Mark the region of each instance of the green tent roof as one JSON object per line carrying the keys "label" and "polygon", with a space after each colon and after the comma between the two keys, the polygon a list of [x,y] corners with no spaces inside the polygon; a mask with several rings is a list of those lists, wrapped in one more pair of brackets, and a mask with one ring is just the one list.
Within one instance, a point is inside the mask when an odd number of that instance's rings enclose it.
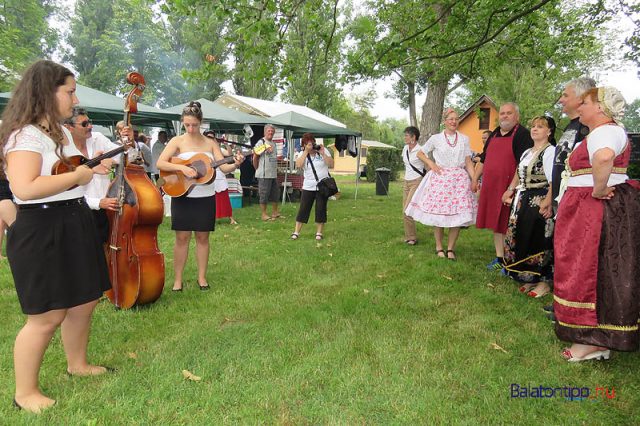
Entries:
{"label": "green tent roof", "polygon": [[[206,99],[202,98],[197,100],[201,105],[203,114],[203,121],[209,123],[211,129],[218,130],[223,132],[242,133],[242,129],[245,124],[256,124],[260,125],[271,124],[277,124],[267,117],[262,117],[241,112],[224,106]],[[184,103],[166,109],[165,111],[181,114],[183,109],[188,103]]]}
{"label": "green tent roof", "polygon": [[[92,121],[97,124],[108,126],[113,125],[123,119],[124,98],[116,96],[87,87],[77,83],[76,94],[80,102],[78,106],[87,110]],[[138,112],[131,115],[131,122],[136,125],[172,128],[172,122],[180,119],[180,115],[172,113],[150,106],[138,103]],[[0,109],[4,109],[11,96],[10,92],[0,93]]]}
{"label": "green tent roof", "polygon": [[292,130],[296,138],[307,132],[311,133],[317,137],[334,137],[338,135],[356,136],[360,136],[361,133],[342,127],[332,125],[306,116],[296,112],[291,111],[271,117],[274,122],[274,125]]}

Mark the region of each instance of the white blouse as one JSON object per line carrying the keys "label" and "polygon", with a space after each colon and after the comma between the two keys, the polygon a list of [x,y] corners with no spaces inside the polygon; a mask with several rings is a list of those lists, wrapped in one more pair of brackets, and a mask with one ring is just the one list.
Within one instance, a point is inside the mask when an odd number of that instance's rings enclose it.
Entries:
{"label": "white blouse", "polygon": [[[599,150],[605,148],[609,148],[614,151],[616,156],[620,155],[626,148],[628,141],[626,133],[622,127],[613,125],[606,125],[595,128],[587,137],[587,148],[591,162],[595,153]],[[568,186],[575,187],[592,187],[594,183],[592,174],[584,174],[586,175],[573,176],[568,179]],[[629,175],[621,173],[611,173],[606,186],[612,186],[626,182]],[[579,142],[574,148],[574,150],[584,142]]]}
{"label": "white blouse", "polygon": [[[420,145],[416,144],[413,149],[409,152],[409,146],[405,145],[402,152],[402,156],[403,162],[405,166],[405,175],[404,179],[408,181],[417,179],[423,176],[419,174],[410,166],[412,165],[418,170],[422,171],[426,168],[424,163],[417,157],[417,153],[423,148]],[[407,158],[407,152],[408,156],[409,160]]]}
{"label": "white blouse", "polygon": [[[543,154],[543,170],[546,178],[549,183],[553,182],[552,181],[552,171],[555,154],[555,146],[548,146]],[[532,148],[525,150],[522,156],[518,165],[519,176],[521,177],[526,175],[526,169],[531,161],[533,157],[534,153]]]}
{"label": "white blouse", "polygon": [[456,136],[447,136],[442,132],[434,135],[429,138],[422,148],[422,151],[427,155],[433,151],[433,158],[438,166],[447,168],[460,167],[465,167],[465,158],[472,155],[469,139],[466,135],[456,131]]}
{"label": "white blouse", "polygon": [[216,168],[216,175],[214,181],[215,192],[217,193],[222,192],[229,189],[229,186],[226,177],[225,173],[220,170],[220,168]]}
{"label": "white blouse", "polygon": [[[28,125],[23,128],[15,131],[9,136],[4,151],[5,155],[11,152],[22,151],[34,152],[41,155],[42,160],[40,176],[51,176],[51,170],[53,166],[59,159],[55,151],[56,146],[54,141],[47,135],[41,131],[34,125]],[[29,204],[58,201],[83,197],[85,193],[85,186],[76,186],[75,188],[50,196],[38,199],[26,200],[21,200],[14,194],[14,201],[18,204]],[[64,146],[62,151],[65,156],[69,157],[77,155],[82,155],[75,145],[72,141],[72,137],[68,129],[61,127],[67,139],[68,144]]]}
{"label": "white blouse", "polygon": [[[329,176],[329,169],[320,153],[310,155],[305,159],[304,168],[304,177],[302,189],[309,191],[317,191],[317,182],[308,159],[312,159],[319,181]],[[331,158],[331,154],[329,150],[325,149],[325,153]]]}

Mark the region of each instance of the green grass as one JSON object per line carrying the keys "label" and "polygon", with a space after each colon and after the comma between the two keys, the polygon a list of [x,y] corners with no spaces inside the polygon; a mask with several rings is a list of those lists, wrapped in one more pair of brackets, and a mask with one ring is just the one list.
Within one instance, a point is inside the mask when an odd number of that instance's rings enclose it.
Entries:
{"label": "green grass", "polygon": [[[457,247],[458,263],[435,258],[432,234],[426,227],[419,227],[420,241],[414,248],[403,244],[400,183],[392,183],[390,196],[375,196],[375,184],[362,182],[356,202],[352,177],[339,177],[343,198],[330,204],[324,242],[316,244],[313,224],[304,227],[299,241],[289,241],[298,204],[287,204],[282,211],[288,218],[275,222],[260,222],[257,203],[233,212],[241,226],[233,227],[224,221],[211,236],[212,251],[208,279],[213,288],[207,292],[198,291],[192,250],[182,293],[171,293],[173,236],[167,220],[158,231],[167,266],[167,285],[163,296],[152,306],[117,312],[108,301],[100,303],[94,317],[89,351],[91,361],[119,368],[116,374],[90,378],[69,378],[58,334],[48,349],[41,373],[41,386],[48,395],[58,399],[58,405],[38,417],[13,410],[10,404],[13,396],[12,345],[23,320],[6,260],[0,264],[0,308],[4,318],[0,336],[0,424],[9,424],[347,424],[413,424],[417,423],[498,424],[640,423],[640,396],[637,353],[617,353],[609,362],[569,364],[558,357],[562,347],[540,308],[551,299],[531,300],[519,294],[514,283],[483,268],[492,257],[492,234],[474,229],[463,230]],[[579,402],[560,399],[510,399],[510,384],[615,388],[615,399]],[[203,378],[201,382],[185,381],[181,372],[184,368]]]}

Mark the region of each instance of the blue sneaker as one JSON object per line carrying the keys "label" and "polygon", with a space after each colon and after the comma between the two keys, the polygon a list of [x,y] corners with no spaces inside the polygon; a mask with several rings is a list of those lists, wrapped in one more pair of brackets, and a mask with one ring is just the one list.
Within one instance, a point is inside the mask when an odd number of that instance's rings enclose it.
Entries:
{"label": "blue sneaker", "polygon": [[487,270],[494,271],[498,271],[504,268],[500,259],[496,257],[496,258],[486,265],[487,269]]}

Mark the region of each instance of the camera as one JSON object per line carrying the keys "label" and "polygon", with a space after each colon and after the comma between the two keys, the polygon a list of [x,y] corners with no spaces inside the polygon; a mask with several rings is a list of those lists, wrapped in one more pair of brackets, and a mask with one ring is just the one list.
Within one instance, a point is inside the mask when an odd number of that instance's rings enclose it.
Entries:
{"label": "camera", "polygon": [[313,147],[314,150],[319,151],[321,149],[321,145],[317,144],[314,144]]}

